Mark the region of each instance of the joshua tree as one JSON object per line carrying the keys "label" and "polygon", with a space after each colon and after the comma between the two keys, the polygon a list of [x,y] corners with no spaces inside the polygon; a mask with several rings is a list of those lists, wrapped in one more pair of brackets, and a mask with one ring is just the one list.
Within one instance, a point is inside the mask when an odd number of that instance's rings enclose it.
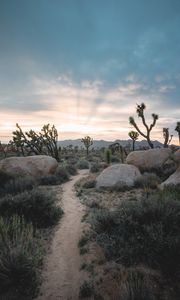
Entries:
{"label": "joshua tree", "polygon": [[41,130],[41,132],[37,133],[33,130],[24,133],[19,124],[16,124],[17,130],[13,132],[13,140],[11,143],[16,146],[24,156],[26,152],[37,154],[35,155],[44,154],[49,155],[53,157],[59,161],[59,149],[57,144],[58,140],[58,134],[57,130],[54,125],[50,128],[50,124],[44,125]]}
{"label": "joshua tree", "polygon": [[89,153],[89,148],[92,144],[93,146],[93,139],[89,136],[87,136],[81,139],[82,144],[83,142],[86,149],[87,157]]}
{"label": "joshua tree", "polygon": [[180,122],[177,122],[177,124],[175,128],[175,129],[178,133],[179,143],[180,146]]}
{"label": "joshua tree", "polygon": [[138,139],[139,133],[135,131],[130,131],[128,134],[131,139],[132,139],[133,143],[133,152],[135,149],[135,141]]}
{"label": "joshua tree", "polygon": [[170,135],[170,138],[169,135],[169,128],[163,128],[163,132],[164,142],[164,148],[167,148],[170,143],[172,139],[173,135]]}
{"label": "joshua tree", "polygon": [[144,133],[140,130],[133,117],[131,116],[129,117],[129,121],[131,125],[133,125],[140,135],[141,135],[146,139],[148,143],[151,148],[154,148],[154,146],[152,142],[151,143],[150,134],[152,129],[155,125],[157,120],[158,120],[158,115],[153,113],[152,115],[153,121],[150,126],[147,125],[144,114],[144,111],[146,107],[144,103],[141,103],[139,106],[137,103],[136,113],[137,111],[138,117],[140,117],[144,126],[146,130],[146,133]]}

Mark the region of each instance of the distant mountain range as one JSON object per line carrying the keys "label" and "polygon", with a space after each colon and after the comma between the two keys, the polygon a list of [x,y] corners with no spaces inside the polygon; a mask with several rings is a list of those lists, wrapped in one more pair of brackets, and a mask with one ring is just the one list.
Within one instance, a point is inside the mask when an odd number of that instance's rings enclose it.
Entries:
{"label": "distant mountain range", "polygon": [[[108,148],[109,146],[110,145],[117,142],[118,143],[123,146],[127,146],[128,145],[132,146],[132,140],[130,139],[126,140],[117,140],[113,141],[99,140],[93,140],[93,145],[91,146],[95,148],[94,149],[102,148],[103,147]],[[73,140],[65,140],[59,141],[59,146],[64,147],[66,147],[72,145],[73,147],[77,146],[79,147],[83,147],[83,142],[82,144],[81,139],[77,139]],[[148,144],[146,140],[141,140],[143,141],[136,141],[135,145],[136,149],[146,147],[148,147]],[[156,140],[154,141],[152,141],[154,145],[155,149],[157,147],[163,147],[163,144]]]}

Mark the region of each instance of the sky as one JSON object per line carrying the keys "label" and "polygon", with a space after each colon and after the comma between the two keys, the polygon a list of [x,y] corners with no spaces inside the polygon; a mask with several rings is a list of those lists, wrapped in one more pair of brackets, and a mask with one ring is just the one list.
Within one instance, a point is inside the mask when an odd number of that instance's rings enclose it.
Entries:
{"label": "sky", "polygon": [[177,134],[174,130],[177,121],[180,121],[180,0],[0,0],[0,140],[3,142],[11,139],[17,122],[25,132],[31,129],[39,131],[44,124],[54,124],[59,131],[59,140],[81,138],[88,135],[95,139],[113,140],[118,139],[128,139],[128,134],[133,128],[129,123],[129,116],[133,116],[142,129],[140,120],[136,115],[136,104],[142,102],[146,104],[146,119],[149,124],[152,120],[151,114],[155,113],[160,116],[156,126],[152,132],[152,139],[162,141],[162,128],[167,127],[174,136],[172,143],[178,143]]}

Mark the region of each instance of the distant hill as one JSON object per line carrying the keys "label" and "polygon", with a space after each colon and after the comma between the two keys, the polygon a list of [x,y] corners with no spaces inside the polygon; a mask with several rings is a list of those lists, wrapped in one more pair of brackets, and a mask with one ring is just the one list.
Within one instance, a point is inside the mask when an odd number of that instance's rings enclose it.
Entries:
{"label": "distant hill", "polygon": [[[121,145],[123,146],[132,145],[132,140],[130,139],[127,140],[117,140],[113,141],[99,140],[95,140],[94,139],[92,148],[93,147],[96,149],[104,147],[106,148],[113,143],[117,142]],[[73,140],[69,139],[71,140],[65,140],[59,141],[59,146],[64,147],[70,146],[71,144],[74,148],[76,146],[81,147],[83,146],[83,142],[82,144],[81,139],[77,139]],[[148,147],[148,144],[146,140],[141,140],[143,141],[136,141],[136,145],[135,143],[136,149],[146,147]],[[163,144],[156,140],[154,141],[152,141],[154,145],[155,148],[159,147],[163,147]]]}

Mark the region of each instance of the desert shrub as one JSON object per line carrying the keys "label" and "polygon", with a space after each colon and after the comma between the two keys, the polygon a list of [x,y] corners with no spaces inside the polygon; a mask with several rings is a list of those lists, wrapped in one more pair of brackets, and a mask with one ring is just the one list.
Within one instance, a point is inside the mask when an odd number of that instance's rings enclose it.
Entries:
{"label": "desert shrub", "polygon": [[89,162],[88,161],[83,159],[84,160],[79,160],[76,166],[77,166],[78,169],[89,169]]}
{"label": "desert shrub", "polygon": [[164,290],[162,292],[160,276],[157,272],[143,267],[136,267],[134,268],[129,268],[125,270],[125,272],[124,277],[120,284],[119,291],[119,295],[118,300],[130,300],[134,299],[141,300],[163,300],[165,299]]}
{"label": "desert shrub", "polygon": [[56,185],[64,183],[68,181],[69,179],[69,175],[75,175],[77,174],[77,170],[75,166],[67,164],[69,165],[64,164],[64,166],[59,167],[54,175],[50,175],[41,177],[38,179],[38,183],[41,185]]}
{"label": "desert shrub", "polygon": [[[42,263],[43,254],[44,252],[41,241],[35,235],[33,226],[30,224],[26,224],[25,220],[21,217],[13,216],[7,220],[0,218],[0,283],[0,297],[8,299],[13,299],[17,300],[22,299],[32,299],[36,295],[39,283],[39,272],[38,270]],[[4,297],[8,294],[8,298]]]}
{"label": "desert shrub", "polygon": [[16,177],[18,178],[14,178],[8,181],[1,190],[1,194],[11,194],[15,195],[19,193],[21,193],[27,190],[29,191],[33,189],[35,185],[35,181],[32,178],[28,177]]}
{"label": "desert shrub", "polygon": [[78,157],[73,155],[73,156],[67,158],[67,161],[68,165],[76,165],[76,164],[78,161]]}
{"label": "desert shrub", "polygon": [[80,288],[79,297],[80,298],[91,297],[94,293],[94,287],[92,282],[84,281]]}
{"label": "desert shrub", "polygon": [[135,185],[138,187],[147,188],[156,189],[161,182],[160,178],[155,174],[153,173],[146,173],[146,171],[143,175],[136,180]]}
{"label": "desert shrub", "polygon": [[7,172],[3,170],[0,170],[0,188],[1,190],[4,186],[6,184],[11,180],[15,178],[15,175]]}
{"label": "desert shrub", "polygon": [[119,163],[121,161],[120,158],[115,155],[112,155],[111,158],[111,162],[114,163]]}
{"label": "desert shrub", "polygon": [[86,235],[84,234],[80,239],[78,243],[78,247],[80,248],[83,247],[88,243],[89,239],[89,235],[87,233]]}
{"label": "desert shrub", "polygon": [[0,199],[0,215],[10,217],[12,214],[23,215],[26,221],[31,222],[36,226],[41,228],[45,228],[56,224],[60,218],[62,214],[62,209],[56,205],[56,200],[55,196],[49,193],[42,191],[38,189],[35,189],[31,191],[27,191],[15,196],[8,195]]}
{"label": "desert shrub", "polygon": [[99,199],[89,199],[87,198],[84,202],[86,206],[90,208],[94,208],[99,209],[100,208],[100,204],[98,200]]}
{"label": "desert shrub", "polygon": [[99,163],[96,162],[95,164],[95,162],[91,164],[90,171],[92,173],[96,173],[100,171],[100,167]]}
{"label": "desert shrub", "polygon": [[82,187],[87,189],[90,188],[94,188],[96,184],[96,181],[94,180],[89,180],[91,179],[88,180],[85,182],[84,183],[82,186]]}
{"label": "desert shrub", "polygon": [[55,185],[59,184],[57,177],[54,175],[46,175],[48,176],[43,176],[39,178],[38,179],[38,184],[41,185]]}
{"label": "desert shrub", "polygon": [[55,175],[57,179],[59,184],[66,182],[69,180],[69,174],[66,168],[67,167],[58,167],[56,171]]}
{"label": "desert shrub", "polygon": [[158,196],[159,198],[171,201],[172,199],[172,201],[176,200],[180,200],[180,186],[167,186],[169,187],[165,187],[164,190],[160,191],[159,190]]}
{"label": "desert shrub", "polygon": [[108,211],[102,212],[100,211],[95,213],[92,219],[93,228],[97,233],[97,240],[104,248],[106,257],[109,259],[114,259],[122,263],[127,266],[143,263],[153,268],[158,268],[170,276],[176,273],[180,266],[180,237],[179,233],[180,229],[180,202],[178,197],[177,199],[175,191],[173,196],[168,199],[166,189],[165,191],[157,193],[147,199],[143,199],[136,201],[130,201],[126,200],[117,211],[109,212]]}
{"label": "desert shrub", "polygon": [[66,167],[67,172],[71,175],[76,175],[77,173],[77,169],[75,165],[71,164],[67,164]]}
{"label": "desert shrub", "polygon": [[90,221],[92,227],[99,235],[107,233],[109,234],[113,233],[113,232],[118,224],[117,223],[118,219],[117,218],[117,213],[115,212],[109,212],[108,210],[104,209],[98,209],[100,210],[96,210],[91,214]]}

